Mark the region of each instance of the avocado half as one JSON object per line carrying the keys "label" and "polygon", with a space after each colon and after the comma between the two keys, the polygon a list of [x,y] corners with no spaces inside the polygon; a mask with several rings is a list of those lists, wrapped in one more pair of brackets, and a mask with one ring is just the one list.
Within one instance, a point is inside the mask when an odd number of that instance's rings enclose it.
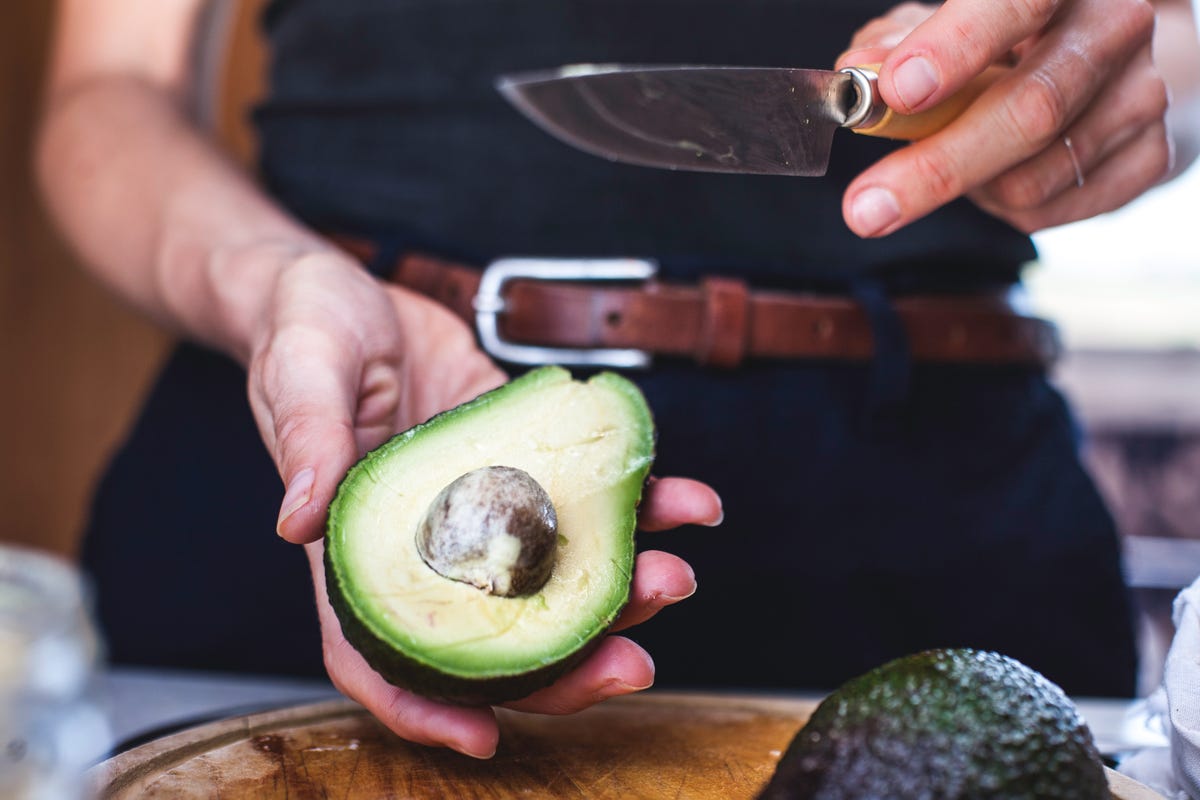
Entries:
{"label": "avocado half", "polygon": [[[628,602],[632,577],[637,506],[654,456],[654,428],[649,408],[637,386],[619,375],[603,372],[582,383],[560,367],[542,367],[391,438],[349,470],[330,506],[325,544],[327,593],[347,639],[387,681],[430,697],[463,704],[492,704],[519,698],[552,683],[588,654]],[[440,575],[421,559],[415,534],[432,501],[444,487],[470,471],[489,466],[509,466],[525,471],[547,491],[558,517],[558,546],[549,580],[534,593],[517,597],[496,595]]]}

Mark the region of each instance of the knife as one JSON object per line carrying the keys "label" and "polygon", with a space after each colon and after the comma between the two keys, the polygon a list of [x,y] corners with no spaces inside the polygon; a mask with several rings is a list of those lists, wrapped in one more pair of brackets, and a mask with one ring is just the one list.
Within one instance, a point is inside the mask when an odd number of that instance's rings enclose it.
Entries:
{"label": "knife", "polygon": [[613,64],[576,64],[549,70],[501,75],[496,88],[523,114],[555,137],[582,150],[614,161],[677,170],[810,176],[825,175],[835,130],[843,127],[868,136],[914,140],[934,134],[958,117],[977,97],[1008,70],[993,66],[938,106],[914,115],[901,115],[882,102],[877,85],[877,65],[828,70],[727,66],[648,66]]}

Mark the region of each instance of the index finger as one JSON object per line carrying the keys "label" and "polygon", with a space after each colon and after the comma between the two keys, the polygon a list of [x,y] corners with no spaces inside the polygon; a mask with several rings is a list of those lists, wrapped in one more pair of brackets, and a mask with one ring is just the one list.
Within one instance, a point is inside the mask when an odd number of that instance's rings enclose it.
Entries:
{"label": "index finger", "polygon": [[909,114],[932,107],[959,89],[988,66],[1002,59],[1019,43],[1045,28],[1058,10],[1062,0],[1025,0],[998,3],[994,0],[948,0],[941,7],[900,42],[883,61],[879,75],[880,93],[887,105],[899,112]]}
{"label": "index finger", "polygon": [[358,457],[353,418],[356,400],[353,391],[360,365],[353,359],[344,357],[322,332],[294,325],[276,336],[261,359],[252,364],[249,395],[263,438],[277,465],[286,488],[277,523],[278,535],[296,544],[321,538],[326,509],[342,476]]}

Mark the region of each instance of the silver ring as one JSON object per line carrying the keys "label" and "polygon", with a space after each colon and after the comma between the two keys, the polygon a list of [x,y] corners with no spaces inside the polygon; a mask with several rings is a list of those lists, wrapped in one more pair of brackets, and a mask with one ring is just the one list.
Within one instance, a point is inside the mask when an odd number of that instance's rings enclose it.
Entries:
{"label": "silver ring", "polygon": [[1076,188],[1082,188],[1085,183],[1085,177],[1071,139],[1070,136],[1063,135],[1063,141],[1070,159],[1075,174]]}

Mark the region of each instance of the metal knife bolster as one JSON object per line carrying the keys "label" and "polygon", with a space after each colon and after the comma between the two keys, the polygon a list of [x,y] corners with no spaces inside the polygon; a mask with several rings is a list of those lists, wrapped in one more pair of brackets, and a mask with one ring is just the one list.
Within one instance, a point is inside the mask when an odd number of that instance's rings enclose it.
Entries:
{"label": "metal knife bolster", "polygon": [[878,87],[878,74],[873,70],[863,67],[846,67],[839,72],[848,75],[851,80],[850,84],[853,94],[843,101],[846,106],[846,118],[841,127],[849,128],[868,128],[878,123],[887,111],[887,106],[882,100]]}

